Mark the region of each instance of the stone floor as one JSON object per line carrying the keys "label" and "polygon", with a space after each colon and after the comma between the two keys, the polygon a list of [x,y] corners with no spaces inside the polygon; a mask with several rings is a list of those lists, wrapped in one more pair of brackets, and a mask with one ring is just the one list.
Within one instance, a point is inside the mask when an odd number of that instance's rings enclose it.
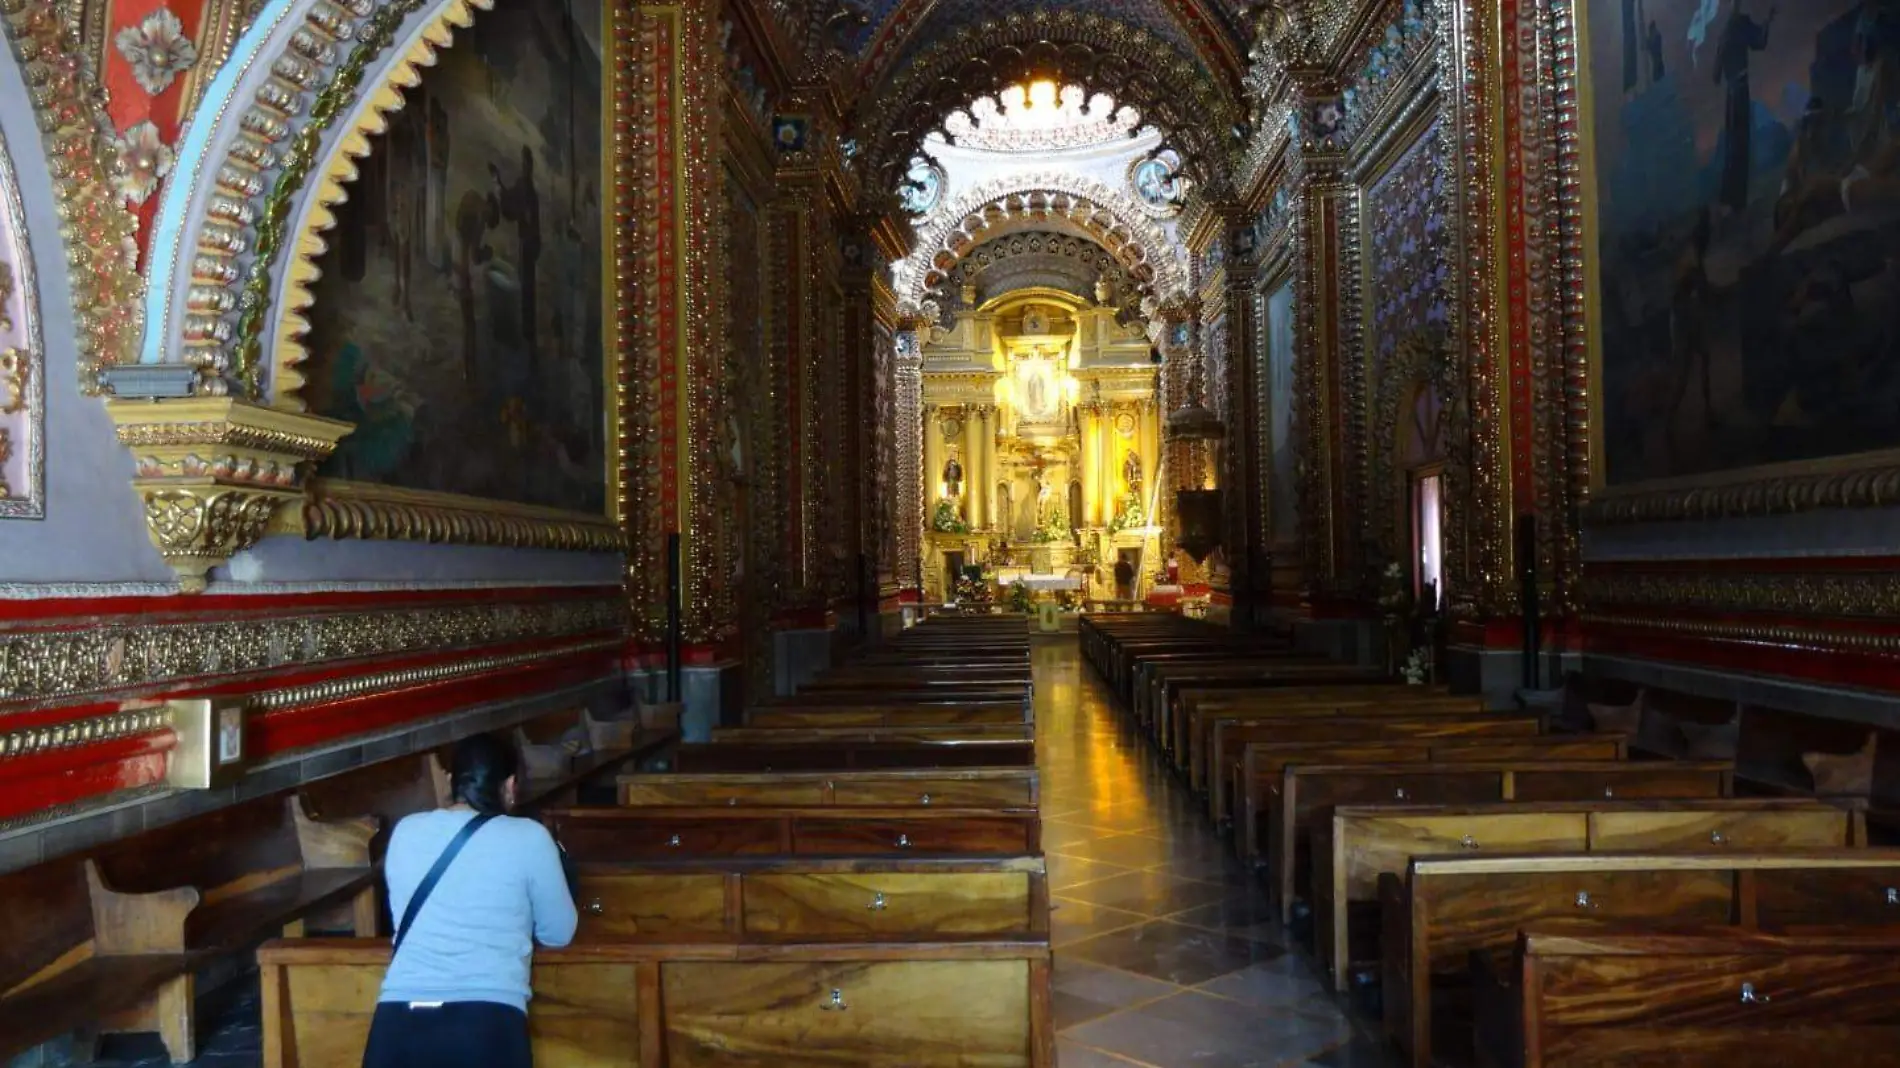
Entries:
{"label": "stone floor", "polygon": [[[1043,833],[1052,893],[1052,931],[1056,952],[1054,1008],[1061,1068],[1247,1068],[1277,1066],[1384,1068],[1396,1064],[1372,1022],[1329,995],[1304,950],[1289,947],[1251,877],[1234,864],[1186,793],[1139,740],[1122,726],[1103,687],[1085,669],[1072,637],[1036,645],[1035,662],[1039,760],[1043,773]],[[202,1041],[202,1068],[254,1068],[259,1062],[255,985],[216,1015]],[[96,1068],[158,1068],[166,1062],[150,1038],[111,1040]]]}
{"label": "stone floor", "polygon": [[1060,1068],[1248,1068],[1272,1066],[1383,1068],[1396,1063],[1371,1021],[1331,997],[1304,950],[1289,947],[1252,876],[1236,865],[1187,793],[1113,711],[1107,691],[1084,665],[1072,639],[1038,644],[1035,651],[1036,704],[1045,850],[1048,855],[1056,964],[1054,1001]]}

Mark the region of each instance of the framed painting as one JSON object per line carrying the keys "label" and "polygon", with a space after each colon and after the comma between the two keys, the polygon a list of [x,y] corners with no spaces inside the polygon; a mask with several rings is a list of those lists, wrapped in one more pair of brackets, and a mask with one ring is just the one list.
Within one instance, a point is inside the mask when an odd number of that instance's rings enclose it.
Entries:
{"label": "framed painting", "polygon": [[601,0],[499,0],[423,69],[355,169],[315,267],[302,398],[312,412],[356,426],[319,472],[314,511],[375,511],[386,520],[370,530],[330,530],[331,534],[533,544],[569,548],[612,548],[615,525],[616,393],[606,283],[610,250],[602,197],[609,184],[607,13]]}
{"label": "framed painting", "polygon": [[1595,520],[1667,519],[1874,503],[1884,492],[1869,470],[1900,470],[1900,0],[1577,0],[1582,97],[1585,249],[1591,324]]}

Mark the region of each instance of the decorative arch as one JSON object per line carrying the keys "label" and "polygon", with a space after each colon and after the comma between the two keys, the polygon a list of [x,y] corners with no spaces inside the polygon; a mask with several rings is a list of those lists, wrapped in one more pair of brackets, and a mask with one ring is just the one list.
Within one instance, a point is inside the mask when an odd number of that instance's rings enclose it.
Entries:
{"label": "decorative arch", "polygon": [[985,234],[1015,219],[1064,221],[1080,229],[1110,253],[1134,277],[1148,287],[1155,307],[1185,300],[1189,292],[1187,251],[1139,209],[1130,196],[1092,179],[1055,171],[1002,178],[975,187],[943,206],[918,230],[916,252],[893,268],[893,281],[900,308],[905,315],[925,315],[930,290],[942,282],[963,257],[982,243]]}
{"label": "decorative arch", "polygon": [[70,275],[72,310],[80,342],[77,363],[83,392],[96,393],[98,368],[135,360],[143,321],[138,304],[144,283],[138,271],[137,218],[113,185],[113,129],[103,107],[104,97],[72,30],[50,2],[0,5],[0,18],[21,67],[40,126],[45,155],[54,165],[54,190],[63,224],[61,232]]}
{"label": "decorative arch", "polygon": [[[262,11],[209,85],[177,154],[173,176],[162,195],[153,229],[141,362],[191,364],[201,373],[200,393],[266,401],[279,392],[286,407],[297,409],[295,372],[274,377],[267,347],[283,301],[299,295],[307,307],[308,259],[323,251],[319,237],[292,224],[328,215],[327,204],[336,202],[354,159],[366,154],[365,137],[381,128],[382,116],[400,103],[400,91],[452,36],[493,0],[285,0]],[[312,174],[318,178],[313,210]]]}
{"label": "decorative arch", "polygon": [[1040,9],[964,27],[921,52],[876,91],[868,94],[855,122],[865,149],[861,168],[871,186],[895,190],[928,136],[939,129],[945,117],[966,109],[972,100],[1026,81],[1046,78],[1077,85],[1091,95],[1102,91],[1142,113],[1143,121],[1163,132],[1163,143],[1181,155],[1185,167],[1202,187],[1216,187],[1246,114],[1235,91],[1210,75],[1206,66],[1156,35],[1101,14]]}

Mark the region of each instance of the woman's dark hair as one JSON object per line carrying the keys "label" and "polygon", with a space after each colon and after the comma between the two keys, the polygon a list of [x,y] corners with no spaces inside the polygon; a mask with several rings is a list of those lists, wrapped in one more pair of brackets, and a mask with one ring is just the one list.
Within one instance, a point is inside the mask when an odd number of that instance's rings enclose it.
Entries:
{"label": "woman's dark hair", "polygon": [[502,786],[518,772],[518,755],[510,744],[491,735],[479,734],[460,740],[453,751],[450,790],[453,801],[468,805],[478,813],[499,815],[507,812]]}

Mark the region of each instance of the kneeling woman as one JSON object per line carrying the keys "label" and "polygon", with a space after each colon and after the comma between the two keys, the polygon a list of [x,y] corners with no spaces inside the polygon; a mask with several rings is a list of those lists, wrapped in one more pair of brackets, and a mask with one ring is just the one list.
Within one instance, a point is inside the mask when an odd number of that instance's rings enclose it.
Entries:
{"label": "kneeling woman", "polygon": [[452,760],[450,807],[403,818],[393,833],[385,863],[391,911],[398,919],[393,959],[385,977],[364,1058],[364,1068],[530,1068],[531,1056],[526,1010],[530,996],[530,965],[535,944],[558,948],[572,941],[578,921],[557,845],[540,822],[507,816],[517,797],[517,755],[506,743],[484,734],[459,742]]}

